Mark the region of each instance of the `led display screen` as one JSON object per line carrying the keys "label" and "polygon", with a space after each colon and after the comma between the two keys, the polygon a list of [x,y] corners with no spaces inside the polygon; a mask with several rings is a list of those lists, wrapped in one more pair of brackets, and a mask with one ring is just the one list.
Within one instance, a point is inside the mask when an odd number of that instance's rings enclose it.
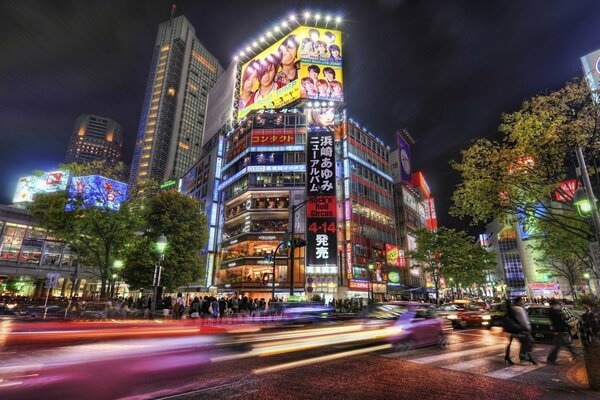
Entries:
{"label": "led display screen", "polygon": [[80,199],[83,208],[92,207],[96,207],[108,209],[114,211],[118,210],[122,202],[126,200],[128,185],[124,183],[97,175],[89,175],[91,176],[73,177],[69,192],[69,202],[66,208],[69,211],[74,210],[76,206],[76,201]]}
{"label": "led display screen", "polygon": [[40,193],[51,193],[66,190],[68,184],[70,172],[68,171],[53,171],[42,174],[40,177],[32,176],[24,177],[20,178],[17,187],[13,201],[13,203],[29,202],[33,201],[34,195]]}

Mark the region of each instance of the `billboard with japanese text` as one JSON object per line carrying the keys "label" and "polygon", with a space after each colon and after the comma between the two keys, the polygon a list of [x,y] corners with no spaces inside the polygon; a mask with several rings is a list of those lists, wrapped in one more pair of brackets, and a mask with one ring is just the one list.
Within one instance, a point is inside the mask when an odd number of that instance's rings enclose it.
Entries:
{"label": "billboard with japanese text", "polygon": [[341,32],[333,29],[300,26],[267,48],[259,52],[242,66],[240,74],[238,113],[238,120],[244,118],[251,110],[280,108],[300,98],[339,101],[343,101],[342,53]]}
{"label": "billboard with japanese text", "polygon": [[334,121],[335,111],[332,107],[324,109],[307,109],[307,140],[306,189],[308,200],[306,207],[306,238],[307,242],[306,261],[306,267],[325,266],[332,266],[337,268],[337,254],[336,218],[337,214],[336,191],[336,179],[334,141]]}

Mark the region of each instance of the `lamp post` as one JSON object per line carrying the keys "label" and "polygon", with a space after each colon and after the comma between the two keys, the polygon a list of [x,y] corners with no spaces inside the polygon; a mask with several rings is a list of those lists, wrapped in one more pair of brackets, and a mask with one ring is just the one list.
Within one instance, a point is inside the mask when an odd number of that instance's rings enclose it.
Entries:
{"label": "lamp post", "polygon": [[[574,193],[574,203],[577,208],[580,215],[585,216],[591,213],[595,230],[596,241],[600,243],[600,216],[597,208],[596,201],[591,184],[584,157],[582,148],[579,145],[576,150],[576,155],[581,176],[585,191],[580,188]],[[598,267],[593,263],[593,270],[596,276],[599,276]]]}
{"label": "lamp post", "polygon": [[[294,296],[294,250],[296,246],[295,239],[295,215],[298,210],[311,200],[312,197],[308,197],[305,201],[294,206],[292,206],[291,211],[292,217],[290,239],[288,242],[288,247],[290,251],[290,261],[291,259],[290,266],[290,296]],[[319,195],[322,193],[320,191]]]}
{"label": "lamp post", "polygon": [[158,287],[159,287],[162,267],[160,263],[164,258],[164,254],[168,241],[163,233],[159,238],[156,244],[156,248],[159,253],[159,256],[155,268],[153,282],[154,289],[153,292],[153,298],[151,312],[151,318],[153,318],[155,313],[156,307]]}
{"label": "lamp post", "polygon": [[586,282],[588,289],[589,295],[591,295],[592,294],[590,282],[590,274],[588,273],[584,273],[583,276],[586,281]]}
{"label": "lamp post", "polygon": [[[118,276],[116,272],[112,274],[113,282],[112,281],[111,297],[115,297],[115,295],[118,295],[118,289],[116,286],[116,280]],[[113,263],[113,270],[116,271],[121,270],[119,269],[123,267],[123,261],[119,260],[115,260]]]}
{"label": "lamp post", "polygon": [[275,300],[275,287],[276,277],[275,279],[276,261],[277,253],[280,248],[285,245],[285,242],[280,242],[276,248],[272,253],[271,260],[273,265],[272,266],[273,270],[272,275],[273,276],[272,283],[272,296],[271,303],[272,307]]}

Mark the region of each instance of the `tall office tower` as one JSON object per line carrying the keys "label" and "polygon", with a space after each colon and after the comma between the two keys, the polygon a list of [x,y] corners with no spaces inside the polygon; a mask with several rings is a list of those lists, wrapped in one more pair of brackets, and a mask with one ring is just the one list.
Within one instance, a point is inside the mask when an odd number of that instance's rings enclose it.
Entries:
{"label": "tall office tower", "polygon": [[68,164],[69,162],[84,163],[99,160],[106,160],[114,162],[120,159],[122,155],[123,139],[123,128],[116,122],[110,119],[93,115],[83,115],[77,118],[73,132],[70,139],[65,160]]}
{"label": "tall office tower", "polygon": [[222,68],[215,57],[206,50],[196,37],[194,28],[184,16],[179,16],[159,25],[138,131],[130,178],[133,184],[141,179],[152,178],[160,182],[173,178],[180,178],[199,160],[202,150],[202,136],[208,93],[222,72]]}

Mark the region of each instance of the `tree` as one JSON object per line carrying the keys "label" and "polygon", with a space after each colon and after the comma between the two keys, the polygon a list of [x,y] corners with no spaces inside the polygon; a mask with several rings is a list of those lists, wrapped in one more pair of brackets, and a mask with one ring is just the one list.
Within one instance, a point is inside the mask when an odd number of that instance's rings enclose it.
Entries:
{"label": "tree", "polygon": [[154,267],[158,257],[155,247],[155,243],[160,235],[164,234],[169,242],[162,264],[161,284],[167,288],[172,290],[178,287],[195,282],[205,277],[205,271],[201,269],[201,250],[206,245],[207,237],[207,219],[204,208],[204,203],[173,190],[161,191],[157,196],[147,200],[143,212],[143,217],[146,228],[143,238],[132,246],[128,247],[123,277],[128,284],[135,288],[152,287],[153,281]]}
{"label": "tree", "polygon": [[[100,296],[104,297],[107,292],[109,278],[112,274],[113,262],[125,248],[129,242],[135,239],[135,232],[140,222],[139,215],[140,206],[134,201],[126,201],[121,204],[118,210],[111,210],[106,204],[97,206],[90,206],[81,198],[69,199],[67,192],[38,194],[29,208],[43,227],[50,231],[53,235],[66,242],[74,250],[78,253],[84,265],[92,267],[91,272],[100,278],[101,282]],[[71,171],[72,176],[92,175],[101,174],[110,179],[122,178],[124,169],[122,163],[110,164],[103,162],[94,162],[87,164],[72,164],[62,165],[61,169]]]}
{"label": "tree", "polygon": [[440,278],[452,279],[456,287],[484,283],[489,269],[495,264],[494,253],[485,250],[475,242],[474,238],[470,237],[464,232],[442,227],[435,231],[431,231],[423,229],[415,232],[417,249],[409,253],[410,259],[425,272],[429,273],[433,278],[436,295],[436,300],[439,305],[439,290]]}
{"label": "tree", "polygon": [[520,110],[503,115],[499,131],[503,136],[501,141],[479,139],[461,153],[461,161],[452,163],[452,167],[460,173],[462,180],[453,195],[454,204],[450,213],[461,218],[469,217],[473,224],[486,223],[495,219],[501,219],[519,214],[528,216],[559,227],[582,238],[587,238],[589,234],[587,227],[571,223],[581,219],[572,213],[564,213],[565,209],[574,209],[571,204],[560,204],[550,201],[550,194],[556,191],[563,192],[559,185],[568,177],[573,176],[577,164],[574,152],[576,146],[582,146],[593,175],[596,194],[600,186],[600,174],[596,174],[600,165],[600,105],[594,102],[585,81],[576,79],[567,83],[564,87],[554,92],[538,95],[524,102]]}
{"label": "tree", "polygon": [[[538,252],[540,257],[535,259],[543,266],[538,272],[564,278],[568,283],[575,299],[577,299],[577,295],[576,284],[583,280],[583,274],[588,271],[594,271],[592,266],[593,260],[589,246],[588,240],[573,235],[568,231],[552,224],[545,223],[542,221],[536,221],[538,225],[536,231],[539,232],[530,243],[528,247]],[[582,221],[574,221],[569,222],[574,225],[587,225]]]}

